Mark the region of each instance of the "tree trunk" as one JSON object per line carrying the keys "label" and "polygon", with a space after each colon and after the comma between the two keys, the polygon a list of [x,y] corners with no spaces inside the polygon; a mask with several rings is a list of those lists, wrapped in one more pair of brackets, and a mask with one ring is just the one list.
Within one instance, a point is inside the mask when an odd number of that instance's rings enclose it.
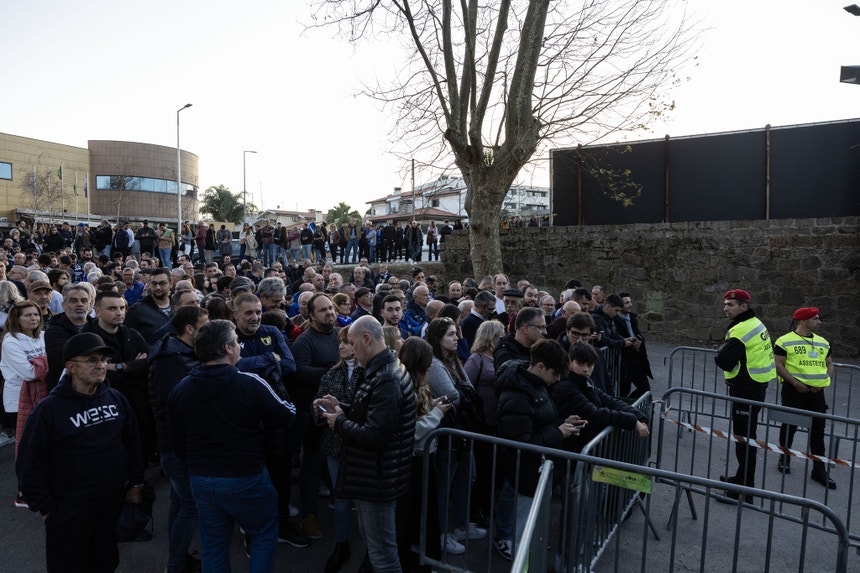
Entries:
{"label": "tree trunk", "polygon": [[502,170],[497,166],[476,166],[472,169],[463,169],[463,164],[460,165],[468,186],[468,194],[466,204],[466,210],[469,215],[470,254],[474,276],[478,280],[485,276],[504,272],[500,243],[500,213],[503,202],[521,165]]}

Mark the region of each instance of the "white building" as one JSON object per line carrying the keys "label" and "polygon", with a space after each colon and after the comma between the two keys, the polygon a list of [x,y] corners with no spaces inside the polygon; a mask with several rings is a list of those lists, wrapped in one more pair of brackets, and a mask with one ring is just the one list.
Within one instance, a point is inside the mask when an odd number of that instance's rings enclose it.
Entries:
{"label": "white building", "polygon": [[[368,217],[372,221],[417,219],[422,221],[431,220],[468,220],[468,215],[465,210],[466,184],[462,177],[443,175],[436,180],[417,186],[414,193],[396,188],[392,194],[367,202],[370,206]],[[519,216],[525,218],[535,215],[542,216],[548,214],[550,209],[549,188],[512,185],[504,200],[500,216]]]}

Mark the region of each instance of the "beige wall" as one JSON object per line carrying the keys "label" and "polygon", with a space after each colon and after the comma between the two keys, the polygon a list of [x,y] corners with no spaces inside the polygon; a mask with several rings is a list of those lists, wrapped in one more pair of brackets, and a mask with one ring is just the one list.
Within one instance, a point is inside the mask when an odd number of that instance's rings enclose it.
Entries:
{"label": "beige wall", "polygon": [[12,164],[12,181],[0,179],[0,216],[7,217],[9,221],[14,220],[17,208],[33,209],[34,202],[28,186],[34,167],[38,178],[49,177],[52,182],[57,185],[57,197],[53,204],[38,204],[37,209],[55,212],[59,217],[63,209],[63,196],[59,194],[59,179],[57,175],[58,170],[63,164],[65,207],[66,217],[73,217],[75,210],[74,184],[76,170],[78,183],[78,211],[86,213],[86,201],[83,196],[84,180],[89,169],[89,153],[88,149],[0,133],[0,161]]}
{"label": "beige wall", "polygon": [[[28,184],[35,165],[37,179],[44,178],[57,189],[51,201],[39,200],[35,208],[43,213],[40,218],[55,217],[59,219],[83,219],[88,212],[87,200],[84,196],[84,182],[88,173],[89,211],[94,218],[109,217],[112,221],[118,217],[132,220],[175,221],[177,217],[177,198],[175,194],[137,191],[96,190],[96,175],[123,175],[163,179],[176,181],[176,148],[143,143],[94,140],[88,142],[88,149],[0,133],[0,162],[12,163],[12,181],[0,179],[0,217],[7,217],[9,221],[16,219],[16,209],[34,210],[34,201]],[[198,156],[183,150],[181,154],[183,183],[199,187],[198,170]],[[198,202],[196,194],[188,193],[183,196],[183,219],[193,220],[197,217]],[[62,163],[64,177],[62,195],[57,172]],[[76,170],[77,174],[77,205],[74,188]]]}

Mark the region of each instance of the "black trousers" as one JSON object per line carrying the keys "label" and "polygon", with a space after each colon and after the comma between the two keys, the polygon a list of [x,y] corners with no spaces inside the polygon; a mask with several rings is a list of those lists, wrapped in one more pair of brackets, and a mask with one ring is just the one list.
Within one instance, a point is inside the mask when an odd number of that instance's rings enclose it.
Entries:
{"label": "black trousers", "polygon": [[115,571],[119,563],[119,556],[115,531],[116,523],[123,504],[123,494],[121,490],[112,495],[93,500],[85,500],[58,498],[55,511],[49,515],[45,522],[46,532],[46,547],[47,569],[49,573],[105,573]]}
{"label": "black trousers", "polygon": [[[761,408],[758,406],[754,406],[732,402],[732,433],[751,441],[757,438],[757,421]],[[739,442],[735,446],[738,465],[737,473],[730,482],[755,488],[755,481],[756,461],[758,449]],[[761,402],[765,402],[767,384],[757,384],[753,386],[729,386],[729,396]]]}
{"label": "black trousers", "polygon": [[[783,382],[781,391],[782,397],[782,405],[818,413],[826,413],[828,408],[823,390],[815,392],[800,393],[791,384]],[[825,419],[813,417],[810,430],[810,453],[817,455],[825,455]],[[780,428],[780,445],[791,449],[797,426],[783,423]],[[813,471],[823,472],[825,468],[823,462],[813,462]]]}

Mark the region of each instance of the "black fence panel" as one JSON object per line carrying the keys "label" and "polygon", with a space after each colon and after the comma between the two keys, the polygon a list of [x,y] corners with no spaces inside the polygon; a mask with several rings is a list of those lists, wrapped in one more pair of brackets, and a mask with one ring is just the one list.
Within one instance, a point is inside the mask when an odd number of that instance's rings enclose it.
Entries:
{"label": "black fence panel", "polygon": [[[759,220],[773,218],[804,218],[860,215],[860,119],[837,122],[792,126],[659,140],[555,150],[551,152],[553,204],[556,225],[650,223],[719,220]],[[638,189],[639,195],[628,205],[611,197],[612,189],[631,195]]]}

